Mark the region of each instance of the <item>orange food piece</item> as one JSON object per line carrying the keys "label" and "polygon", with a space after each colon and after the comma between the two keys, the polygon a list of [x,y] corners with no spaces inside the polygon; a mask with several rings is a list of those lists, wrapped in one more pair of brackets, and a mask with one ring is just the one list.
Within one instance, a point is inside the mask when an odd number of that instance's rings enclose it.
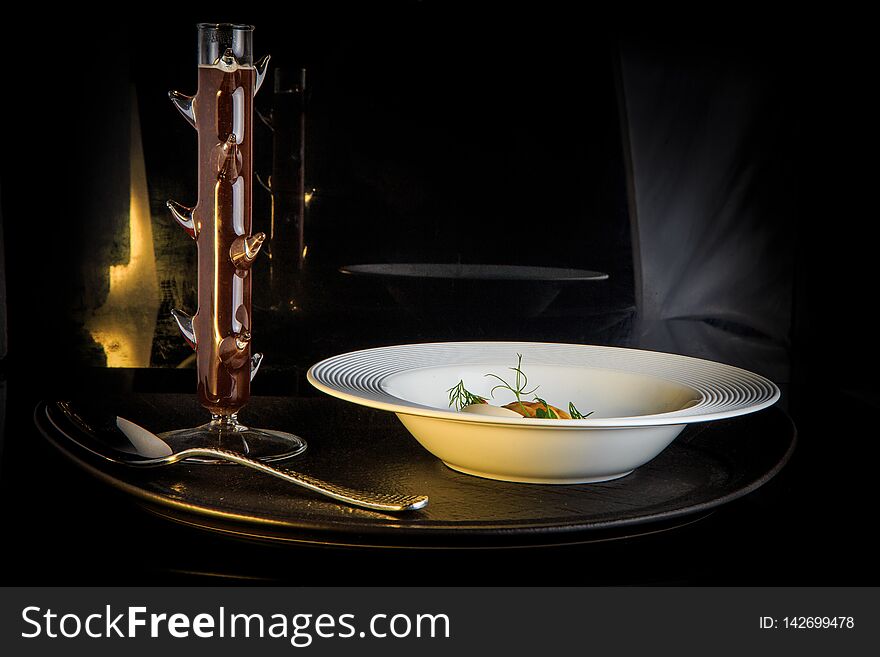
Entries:
{"label": "orange food piece", "polygon": [[502,407],[516,412],[525,417],[533,418],[537,417],[537,410],[541,409],[545,411],[549,408],[556,415],[558,419],[572,419],[569,413],[559,408],[552,405],[546,405],[540,402],[534,401],[533,402],[527,401],[520,402],[514,401]]}

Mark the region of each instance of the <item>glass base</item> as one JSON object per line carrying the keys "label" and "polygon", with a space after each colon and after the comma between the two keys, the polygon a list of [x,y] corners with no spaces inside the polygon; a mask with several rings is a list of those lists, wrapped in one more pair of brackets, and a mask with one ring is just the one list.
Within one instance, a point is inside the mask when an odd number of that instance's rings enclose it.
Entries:
{"label": "glass base", "polygon": [[[286,432],[248,427],[239,423],[236,415],[213,415],[210,422],[196,427],[166,432],[158,435],[176,452],[187,448],[204,447],[220,448],[240,453],[254,459],[265,462],[278,461],[302,454],[307,449],[307,444],[302,438]],[[195,457],[186,461],[213,464],[231,464],[227,461],[209,458]]]}

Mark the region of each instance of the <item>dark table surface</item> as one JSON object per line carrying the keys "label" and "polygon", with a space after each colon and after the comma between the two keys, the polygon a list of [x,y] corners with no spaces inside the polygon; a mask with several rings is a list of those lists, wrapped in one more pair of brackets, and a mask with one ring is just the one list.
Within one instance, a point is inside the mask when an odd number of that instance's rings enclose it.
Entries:
{"label": "dark table surface", "polygon": [[[789,390],[786,399],[799,430],[799,445],[786,469],[762,488],[690,524],[653,534],[577,545],[553,547],[418,550],[281,545],[219,535],[168,521],[133,503],[131,499],[73,466],[45,441],[33,425],[33,408],[40,399],[62,397],[84,389],[100,394],[186,392],[192,383],[192,372],[181,370],[66,370],[47,380],[6,366],[0,385],[0,407],[6,410],[0,450],[0,506],[5,564],[0,570],[3,585],[143,585],[277,582],[296,585],[621,585],[650,584],[741,585],[861,585],[877,583],[876,559],[869,539],[874,495],[868,484],[880,450],[871,438],[870,422],[877,408],[877,397],[856,391]],[[255,394],[311,394],[296,375],[270,374],[255,386]]]}

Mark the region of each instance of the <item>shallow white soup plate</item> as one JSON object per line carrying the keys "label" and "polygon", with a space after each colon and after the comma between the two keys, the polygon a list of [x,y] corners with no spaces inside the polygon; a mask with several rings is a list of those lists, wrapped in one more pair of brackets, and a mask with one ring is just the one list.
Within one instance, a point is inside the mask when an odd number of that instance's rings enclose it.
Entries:
{"label": "shallow white soup plate", "polygon": [[[776,402],[780,390],[769,380],[747,371],[719,363],[672,354],[601,346],[511,342],[467,342],[405,345],[370,349],[334,356],[311,367],[307,379],[319,390],[354,403],[394,412],[418,442],[448,466],[464,473],[505,481],[562,484],[597,482],[623,477],[661,453],[689,423],[710,421],[758,411]],[[469,391],[487,398],[493,404],[502,405],[516,399],[509,391],[491,389],[500,382],[486,374],[496,374],[513,384],[518,355],[522,354],[522,370],[528,377],[528,391],[539,385],[534,394],[560,408],[567,409],[569,400],[584,414],[592,412],[587,419],[569,420],[499,417],[460,412],[449,406],[448,390],[462,380]]]}

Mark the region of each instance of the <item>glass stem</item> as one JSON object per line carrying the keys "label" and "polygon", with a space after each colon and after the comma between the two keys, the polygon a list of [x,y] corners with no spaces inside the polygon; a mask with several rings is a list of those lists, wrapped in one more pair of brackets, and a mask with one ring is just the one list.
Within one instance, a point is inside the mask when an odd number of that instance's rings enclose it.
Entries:
{"label": "glass stem", "polygon": [[228,415],[218,414],[212,413],[210,424],[211,428],[221,432],[225,430],[234,431],[238,430],[241,426],[237,419],[237,413],[233,413]]}

